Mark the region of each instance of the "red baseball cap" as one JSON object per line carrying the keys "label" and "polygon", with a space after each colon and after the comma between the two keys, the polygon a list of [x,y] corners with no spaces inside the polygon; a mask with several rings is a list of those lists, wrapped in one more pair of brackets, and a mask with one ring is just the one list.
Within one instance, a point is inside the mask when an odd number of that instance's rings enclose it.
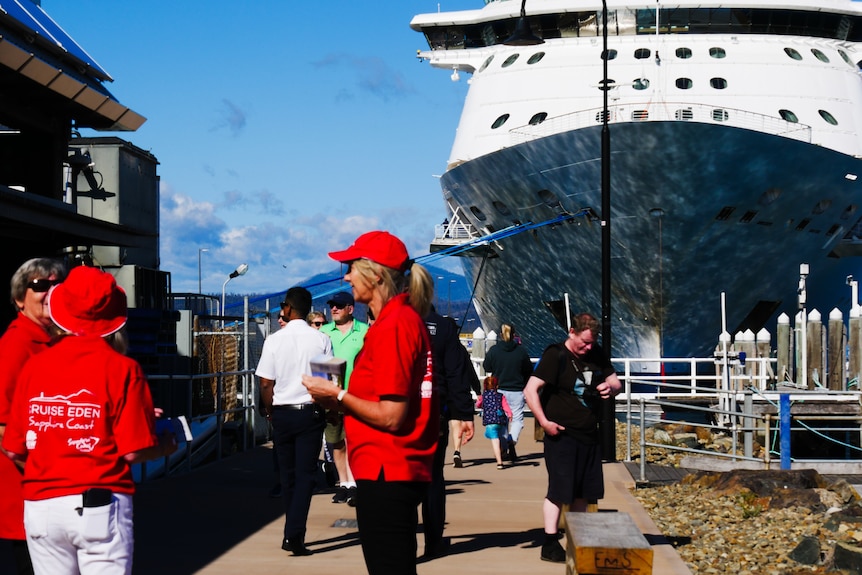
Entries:
{"label": "red baseball cap", "polygon": [[387,267],[405,272],[411,263],[407,250],[403,242],[393,235],[385,231],[372,231],[359,236],[350,247],[345,250],[328,253],[329,257],[340,262],[349,262],[359,259],[367,259]]}
{"label": "red baseball cap", "polygon": [[62,329],[76,335],[92,335],[103,337],[118,331],[125,325],[127,318],[127,301],[125,292],[118,286],[114,277],[110,274],[92,267],[80,266],[72,269],[65,281],[53,287],[48,295],[48,303],[50,318]]}

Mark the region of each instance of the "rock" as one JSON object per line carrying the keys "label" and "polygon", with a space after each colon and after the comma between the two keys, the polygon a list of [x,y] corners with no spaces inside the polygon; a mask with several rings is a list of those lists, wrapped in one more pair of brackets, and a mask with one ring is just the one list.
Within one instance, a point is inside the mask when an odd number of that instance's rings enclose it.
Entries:
{"label": "rock", "polygon": [[862,573],[862,548],[850,543],[838,541],[835,546],[833,560],[834,566],[839,569],[845,569],[857,575]]}
{"label": "rock", "polygon": [[791,552],[789,557],[796,562],[807,565],[815,565],[821,560],[820,551],[820,547],[819,538],[812,536],[804,536],[797,546]]}

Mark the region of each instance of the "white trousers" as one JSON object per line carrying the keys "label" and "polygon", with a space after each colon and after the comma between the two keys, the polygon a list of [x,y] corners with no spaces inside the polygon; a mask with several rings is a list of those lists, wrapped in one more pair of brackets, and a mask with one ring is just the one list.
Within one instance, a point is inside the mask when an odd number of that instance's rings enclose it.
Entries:
{"label": "white trousers", "polygon": [[133,533],[133,511],[132,496],[114,493],[111,504],[100,507],[82,508],[82,495],[65,496],[36,501],[24,500],[24,522],[28,548],[36,575],[131,575],[134,544]]}

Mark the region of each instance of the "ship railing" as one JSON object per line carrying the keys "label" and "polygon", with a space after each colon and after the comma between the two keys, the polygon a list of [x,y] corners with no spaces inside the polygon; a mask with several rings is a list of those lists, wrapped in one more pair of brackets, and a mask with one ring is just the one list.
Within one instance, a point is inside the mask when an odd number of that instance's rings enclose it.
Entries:
{"label": "ship railing", "polygon": [[[608,107],[608,124],[648,122],[666,122],[670,121],[718,124],[794,139],[810,143],[812,138],[810,126],[796,122],[790,122],[781,118],[744,110],[689,102],[629,102],[622,104],[615,104]],[[537,124],[520,126],[510,130],[510,142],[515,145],[556,134],[603,124],[604,108],[592,108],[548,118]]]}

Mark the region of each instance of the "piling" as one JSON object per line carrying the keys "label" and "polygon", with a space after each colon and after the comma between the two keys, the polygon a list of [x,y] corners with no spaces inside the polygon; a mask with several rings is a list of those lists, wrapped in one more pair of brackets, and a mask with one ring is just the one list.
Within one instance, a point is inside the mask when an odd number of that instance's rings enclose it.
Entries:
{"label": "piling", "polygon": [[828,326],[827,365],[828,372],[827,383],[828,390],[844,390],[845,374],[845,370],[844,351],[847,345],[847,337],[842,313],[836,307],[829,313]]}
{"label": "piling", "polygon": [[807,314],[807,334],[806,341],[808,378],[807,376],[807,387],[810,390],[820,387],[823,379],[825,359],[825,334],[820,311],[813,310]]}

